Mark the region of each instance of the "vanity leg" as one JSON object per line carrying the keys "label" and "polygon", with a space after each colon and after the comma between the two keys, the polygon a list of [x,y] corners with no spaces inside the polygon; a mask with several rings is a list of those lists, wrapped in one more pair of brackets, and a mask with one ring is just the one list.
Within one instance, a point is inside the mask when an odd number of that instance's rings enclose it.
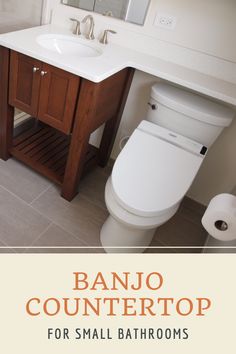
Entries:
{"label": "vanity leg", "polygon": [[99,151],[99,156],[98,160],[101,167],[105,167],[107,164],[109,160],[112,150],[117,133],[120,123],[125,106],[128,96],[132,82],[135,70],[131,68],[129,68],[127,79],[125,83],[123,93],[117,114],[106,123],[105,126],[100,146]]}
{"label": "vanity leg", "polygon": [[13,138],[14,116],[14,108],[8,104],[9,79],[10,54],[10,52],[7,48],[0,46],[0,159],[6,160],[10,157],[10,153],[9,153]]}
{"label": "vanity leg", "polygon": [[105,125],[105,126],[100,146],[99,151],[99,166],[104,167],[106,166],[109,160],[117,133],[120,121],[117,117],[116,115],[115,117],[109,120]]}
{"label": "vanity leg", "polygon": [[71,145],[66,167],[66,169],[64,177],[64,181],[62,187],[61,196],[67,200],[70,201],[77,195],[78,191],[78,183],[82,174],[87,151],[88,151],[89,138],[79,142],[72,138]]}

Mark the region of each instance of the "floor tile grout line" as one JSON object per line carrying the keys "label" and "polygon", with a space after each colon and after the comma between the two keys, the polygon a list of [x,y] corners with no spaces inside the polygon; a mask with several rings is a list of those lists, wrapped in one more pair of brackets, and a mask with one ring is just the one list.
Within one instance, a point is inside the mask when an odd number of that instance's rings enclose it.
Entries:
{"label": "floor tile grout line", "polygon": [[[31,208],[37,212],[42,216],[46,218],[50,221],[55,225],[60,228],[65,232],[72,236],[83,243],[89,246],[90,246],[87,242],[83,240],[76,235],[70,231],[66,229],[56,221],[50,217],[47,216],[47,217],[33,205],[27,205]],[[73,204],[69,204],[69,205],[65,207],[65,211],[66,210]],[[86,238],[86,234],[82,232],[82,233]],[[95,206],[98,208],[101,208],[97,206]],[[84,195],[81,196],[84,198]],[[88,201],[86,197],[85,199]],[[91,203],[91,204],[95,205],[92,203]],[[101,209],[103,210],[102,207]]]}
{"label": "floor tile grout line", "polygon": [[45,188],[47,189],[45,189],[41,192],[40,193],[38,196],[33,199],[33,201],[29,202],[28,202],[24,199],[18,195],[13,192],[13,191],[9,189],[5,186],[1,184],[0,185],[1,188],[8,192],[12,195],[16,197],[18,199],[22,201],[28,205],[29,205],[40,196],[50,188],[53,184],[49,182],[47,182],[51,184]]}
{"label": "floor tile grout line", "polygon": [[[55,223],[55,221],[49,217],[44,214],[39,210],[31,203],[32,204],[28,204],[29,207],[33,209],[33,210],[37,212],[42,216],[46,218],[54,223]],[[48,189],[43,192],[41,196],[44,194],[53,187],[56,185],[52,184]],[[69,208],[71,204],[61,197],[64,200],[69,204],[65,206],[65,211]],[[34,201],[34,202],[39,199],[37,198]],[[66,231],[65,229],[62,230]]]}
{"label": "floor tile grout line", "polygon": [[[45,218],[45,219],[51,223],[55,223],[56,224],[55,221],[50,218],[37,209],[32,205],[28,203],[24,200],[10,191],[6,188],[4,186],[0,185],[0,189],[1,188],[7,192],[9,192],[12,196],[17,198],[18,200],[22,202],[27,206],[36,212],[41,216]],[[68,205],[65,209],[66,209],[70,206]],[[64,228],[62,229],[67,232]],[[60,225],[56,225],[58,226],[60,226],[62,228]],[[46,191],[47,190],[43,191],[46,192]]]}
{"label": "floor tile grout line", "polygon": [[[24,248],[26,249],[31,246],[33,246],[34,243],[49,229],[53,223],[52,221],[38,236],[37,235],[35,239],[32,243],[31,242],[29,246],[26,245],[20,246],[9,245],[1,239],[0,240],[5,246],[11,249],[17,248],[21,247],[19,248]],[[1,246],[0,248],[1,250]]]}
{"label": "floor tile grout line", "polygon": [[[201,223],[201,219],[200,217],[198,221],[193,219],[194,218],[188,217],[190,216],[184,215],[186,214],[182,212],[181,217],[184,218],[185,221],[189,222],[195,226],[196,226],[204,231],[204,229]],[[203,216],[202,214],[201,218]]]}
{"label": "floor tile grout line", "polygon": [[[0,188],[1,188],[10,194],[17,199],[25,204],[28,208],[32,209],[32,210],[43,218],[50,224],[47,227],[51,225],[53,222],[53,220],[52,220],[40,212],[35,208],[33,207],[24,200],[19,197],[20,196],[15,195],[15,194],[4,187],[2,186],[0,186]],[[44,230],[46,230],[45,228]]]}
{"label": "floor tile grout line", "polygon": [[[105,206],[99,205],[100,204],[93,201],[93,200],[84,193],[83,192],[82,190],[80,193],[83,198],[84,198],[96,207],[100,208],[108,212],[108,211],[105,204],[103,205]],[[105,190],[104,188],[104,192],[105,194]]]}
{"label": "floor tile grout line", "polygon": [[[179,246],[177,245],[171,246],[167,244],[161,240],[157,240],[159,239],[155,240],[158,241],[162,246],[167,247],[174,248],[172,249],[184,248],[188,247],[189,248],[199,248],[199,249],[204,247],[204,245],[199,245],[191,246],[193,245],[187,246],[183,246],[179,245]],[[156,247],[158,246],[154,246],[152,247]]]}
{"label": "floor tile grout line", "polygon": [[[1,238],[0,240],[2,244],[3,242],[3,245],[6,245],[4,246],[11,250],[15,253],[17,253],[14,249],[14,247],[12,246],[8,246],[6,242],[4,242]],[[0,249],[2,248],[1,246]]]}
{"label": "floor tile grout line", "polygon": [[[92,246],[90,245],[85,241],[77,236],[71,232],[67,230],[59,224],[57,222],[53,221],[53,224],[60,228],[65,232],[69,234],[71,236],[77,240],[78,240],[84,244],[85,245],[89,247],[98,247],[96,246]],[[85,235],[82,231],[82,233],[86,238],[86,233]]]}
{"label": "floor tile grout line", "polygon": [[[63,230],[63,231],[67,233],[71,236],[76,240],[80,241],[81,242],[85,245],[89,247],[91,247],[90,245],[83,240],[78,237],[72,233],[68,231],[56,222],[54,221],[53,220],[51,226],[54,225],[58,227]],[[68,247],[66,246],[61,246],[64,247]],[[86,236],[85,234],[82,235]],[[45,232],[47,231],[46,229]],[[53,245],[52,247],[54,247]],[[55,247],[57,247],[56,245]]]}
{"label": "floor tile grout line", "polygon": [[52,226],[53,222],[51,222],[37,237],[35,239],[28,247],[27,245],[25,249],[27,249],[34,245],[36,241],[37,242],[39,240],[42,235],[48,231],[51,226]]}
{"label": "floor tile grout line", "polygon": [[[0,184],[0,188],[1,188],[7,192],[20,201],[24,203],[22,204],[24,204],[29,207],[32,208],[30,204],[28,203],[23,199],[11,191],[9,190],[5,187],[1,185]],[[44,216],[47,220],[51,221],[50,219],[45,216]],[[33,209],[36,211],[37,211],[34,207]],[[38,213],[41,215],[43,214]]]}
{"label": "floor tile grout line", "polygon": [[[52,224],[53,224],[60,228],[65,232],[69,234],[71,236],[75,237],[76,239],[80,239],[77,236],[68,230],[67,230],[56,221],[50,218],[51,217],[46,217],[51,223]],[[34,210],[34,211],[38,212],[41,216],[45,217],[45,216],[42,212],[37,209],[32,205],[30,205],[28,206]],[[64,208],[67,209],[67,208],[68,207]],[[86,236],[85,233],[84,236]]]}
{"label": "floor tile grout line", "polygon": [[[87,242],[77,236],[71,232],[69,232],[69,231],[65,229],[60,225],[55,222],[54,223],[55,225],[60,228],[65,232],[67,233],[74,238],[76,239],[74,240],[77,240],[83,243],[84,245],[89,246],[90,246]],[[82,233],[86,238],[86,233],[85,235],[82,231]]]}
{"label": "floor tile grout line", "polygon": [[[34,207],[35,206],[29,205],[29,207],[33,209],[33,210],[37,212],[43,217],[47,218],[48,221],[50,221],[50,223],[46,229],[37,237],[34,242],[36,242],[50,227],[54,225],[58,227],[62,230],[67,233],[71,236],[76,240],[78,240],[84,244],[90,247],[91,245],[90,246],[87,242],[80,238],[79,237],[68,230],[67,230],[61,225],[54,220],[48,217],[45,217],[45,215]],[[82,232],[82,233],[86,238],[86,234]],[[66,208],[67,210],[67,207]]]}
{"label": "floor tile grout line", "polygon": [[52,184],[49,185],[49,186],[36,197],[29,203],[27,204],[30,206],[36,201],[44,194],[54,185]]}
{"label": "floor tile grout line", "polygon": [[158,242],[163,246],[167,246],[167,247],[169,246],[162,241],[157,239],[156,241]]}

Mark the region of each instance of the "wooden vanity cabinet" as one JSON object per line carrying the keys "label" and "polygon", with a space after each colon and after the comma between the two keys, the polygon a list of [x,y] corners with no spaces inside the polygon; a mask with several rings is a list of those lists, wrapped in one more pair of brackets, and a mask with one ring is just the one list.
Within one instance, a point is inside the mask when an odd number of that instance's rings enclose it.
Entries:
{"label": "wooden vanity cabinet", "polygon": [[[17,53],[13,51],[11,55],[10,62],[9,94],[9,103],[13,106],[36,118],[38,110],[38,99],[39,95],[40,85],[41,78],[39,74],[42,69],[42,63],[39,61],[27,56]],[[37,75],[33,70],[34,67],[38,69]]]}
{"label": "wooden vanity cabinet", "polygon": [[[120,121],[128,95],[134,72],[133,68],[126,68],[98,83],[82,78],[37,60],[0,46],[0,158],[7,160],[11,155],[61,186],[61,195],[70,202],[78,192],[78,185],[81,178],[92,166],[97,164],[104,167],[108,162]],[[13,137],[14,107],[18,108],[37,119],[33,127],[27,127],[17,136]],[[104,130],[99,148],[89,145],[90,135],[104,123]]]}
{"label": "wooden vanity cabinet", "polygon": [[19,53],[11,51],[10,68],[9,101],[11,105],[27,113],[45,123],[67,134],[71,132],[79,87],[80,78],[72,74]]}

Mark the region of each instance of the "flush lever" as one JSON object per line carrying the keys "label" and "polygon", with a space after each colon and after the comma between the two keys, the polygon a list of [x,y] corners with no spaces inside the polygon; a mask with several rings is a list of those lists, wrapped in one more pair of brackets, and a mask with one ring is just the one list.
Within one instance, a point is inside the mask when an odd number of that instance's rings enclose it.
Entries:
{"label": "flush lever", "polygon": [[153,110],[157,110],[157,105],[155,104],[151,104],[153,103],[148,102],[148,104],[151,108]]}

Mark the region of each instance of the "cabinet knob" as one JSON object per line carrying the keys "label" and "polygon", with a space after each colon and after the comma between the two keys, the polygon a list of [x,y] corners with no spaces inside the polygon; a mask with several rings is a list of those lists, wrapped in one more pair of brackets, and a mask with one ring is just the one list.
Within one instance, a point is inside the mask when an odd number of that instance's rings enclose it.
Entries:
{"label": "cabinet knob", "polygon": [[40,70],[38,67],[33,67],[33,73],[35,73]]}
{"label": "cabinet knob", "polygon": [[47,71],[41,71],[41,76],[44,77],[47,73]]}

